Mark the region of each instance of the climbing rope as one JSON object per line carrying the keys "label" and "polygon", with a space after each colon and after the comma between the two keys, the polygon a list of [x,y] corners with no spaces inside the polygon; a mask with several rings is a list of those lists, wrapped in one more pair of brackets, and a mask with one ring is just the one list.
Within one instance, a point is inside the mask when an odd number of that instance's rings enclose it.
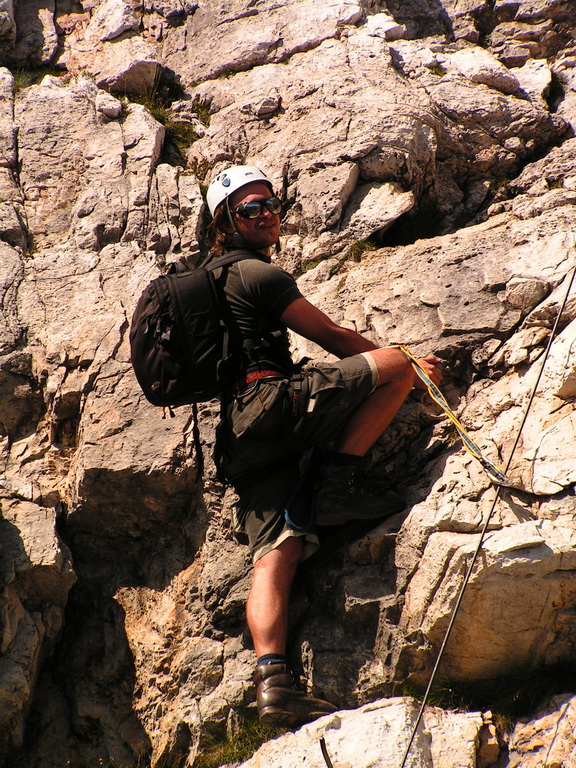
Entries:
{"label": "climbing rope", "polygon": [[[487,518],[483,526],[479,540],[470,563],[468,567],[453,610],[428,683],[400,768],[404,768],[419,726],[448,641],[467,586],[481,549],[502,488],[506,483],[493,481],[496,485],[496,493]],[[558,313],[547,344],[540,369],[509,457],[504,472],[504,478],[509,469],[518,444],[547,362],[552,344],[556,336],[557,330],[568,300],[576,274],[576,264],[572,272],[562,304]],[[415,363],[410,355],[411,363]],[[405,354],[406,350],[401,347]],[[417,371],[419,376],[421,371]]]}
{"label": "climbing rope", "polygon": [[410,352],[406,346],[402,345],[397,345],[411,363],[418,376],[423,380],[427,387],[429,393],[432,398],[444,411],[456,428],[462,439],[464,446],[469,453],[480,462],[483,468],[491,481],[496,485],[502,485],[506,486],[510,484],[505,474],[490,461],[482,455],[481,451],[467,433],[465,429],[451,408],[440,390],[429,377],[416,358]]}
{"label": "climbing rope", "polygon": [[334,768],[333,764],[328,753],[326,745],[325,738],[322,736],[320,739],[320,745],[322,754],[328,768]]}

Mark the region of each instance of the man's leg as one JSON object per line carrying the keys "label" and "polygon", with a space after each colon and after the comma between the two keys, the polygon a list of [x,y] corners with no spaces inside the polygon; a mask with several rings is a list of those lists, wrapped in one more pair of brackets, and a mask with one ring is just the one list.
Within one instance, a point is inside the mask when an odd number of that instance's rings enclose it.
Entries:
{"label": "man's leg", "polygon": [[405,501],[393,491],[371,491],[362,474],[361,459],[383,433],[396,415],[415,383],[415,375],[411,365],[403,353],[395,348],[381,348],[363,354],[371,356],[378,373],[376,387],[355,409],[344,426],[333,453],[325,454],[318,469],[315,502],[315,517],[317,525],[336,525],[355,519],[375,519],[393,515],[404,508]]}
{"label": "man's leg", "polygon": [[402,352],[395,348],[382,348],[365,353],[372,357],[378,369],[378,378],[377,387],[367,399],[357,408],[344,428],[336,448],[337,452],[357,456],[364,456],[389,425],[402,405],[413,386],[415,374],[410,363]]}
{"label": "man's leg", "polygon": [[303,548],[303,537],[290,536],[277,547],[266,554],[255,563],[252,584],[246,608],[247,619],[255,649],[258,658],[266,654],[285,654],[287,633],[288,607],[291,586]]}
{"label": "man's leg", "polygon": [[328,702],[309,696],[296,684],[286,661],[287,626],[290,589],[303,547],[303,538],[291,536],[261,558],[255,563],[253,580],[247,606],[247,618],[258,660],[256,672],[254,678],[257,688],[257,703],[260,720],[263,724],[288,727],[300,725],[335,711],[335,707]]}

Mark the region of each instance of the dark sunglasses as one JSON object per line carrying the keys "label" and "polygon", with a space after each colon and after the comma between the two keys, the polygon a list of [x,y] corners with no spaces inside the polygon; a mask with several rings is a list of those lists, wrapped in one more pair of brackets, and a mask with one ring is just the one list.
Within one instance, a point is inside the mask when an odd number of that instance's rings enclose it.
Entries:
{"label": "dark sunglasses", "polygon": [[244,218],[250,219],[254,219],[262,215],[265,206],[270,213],[275,214],[279,214],[281,211],[282,204],[279,198],[272,196],[263,200],[257,200],[245,202],[234,209],[235,214]]}

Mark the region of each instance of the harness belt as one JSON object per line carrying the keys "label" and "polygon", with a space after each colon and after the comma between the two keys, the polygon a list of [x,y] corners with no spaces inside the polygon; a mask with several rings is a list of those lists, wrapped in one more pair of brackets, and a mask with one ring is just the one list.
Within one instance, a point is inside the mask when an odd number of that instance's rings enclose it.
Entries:
{"label": "harness belt", "polygon": [[287,378],[286,374],[279,371],[273,370],[262,370],[260,371],[255,371],[247,374],[245,378],[241,383],[243,385],[248,384],[256,380],[268,378]]}

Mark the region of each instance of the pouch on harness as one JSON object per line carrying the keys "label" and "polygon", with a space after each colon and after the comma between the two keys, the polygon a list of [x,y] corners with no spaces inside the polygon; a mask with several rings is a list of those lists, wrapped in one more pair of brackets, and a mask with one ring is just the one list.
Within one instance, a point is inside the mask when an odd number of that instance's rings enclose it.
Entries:
{"label": "pouch on harness", "polygon": [[198,403],[217,397],[234,384],[241,361],[229,352],[229,333],[222,316],[220,291],[213,274],[214,270],[245,259],[254,258],[252,253],[245,251],[234,251],[192,270],[163,275],[151,281],[142,294],[135,308],[130,328],[131,361],[137,379],[145,396],[154,406],[169,407]]}

